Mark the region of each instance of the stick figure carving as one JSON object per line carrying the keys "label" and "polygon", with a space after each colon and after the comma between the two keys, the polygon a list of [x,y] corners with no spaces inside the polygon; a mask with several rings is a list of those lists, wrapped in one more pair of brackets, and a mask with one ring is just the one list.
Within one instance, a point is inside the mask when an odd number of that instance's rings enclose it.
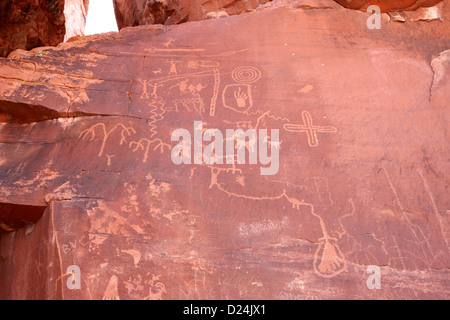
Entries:
{"label": "stick figure carving", "polygon": [[180,63],[180,61],[177,61],[173,59],[171,60],[170,61],[170,69],[168,74],[171,75],[177,75],[177,71],[176,64]]}

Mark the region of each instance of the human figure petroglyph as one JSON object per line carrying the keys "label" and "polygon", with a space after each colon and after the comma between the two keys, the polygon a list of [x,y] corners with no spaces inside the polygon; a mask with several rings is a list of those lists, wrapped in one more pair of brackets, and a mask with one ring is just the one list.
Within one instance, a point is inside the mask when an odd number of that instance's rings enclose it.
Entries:
{"label": "human figure petroglyph", "polygon": [[[219,64],[217,61],[201,60],[188,60],[187,64],[188,68],[206,68],[210,70],[193,73],[188,73],[183,75],[179,75],[177,64],[183,62],[175,58],[165,61],[170,64],[168,75],[169,76],[152,80],[161,83],[174,80],[183,77],[209,75],[211,71],[214,78],[214,82],[212,88],[212,94],[210,102],[210,111],[209,109],[210,116],[214,116],[216,107],[217,100],[219,93],[219,89],[221,81],[220,76]],[[199,101],[204,99],[198,93],[202,91],[210,84],[198,83],[194,83],[188,84],[189,79],[186,79],[168,88],[171,89],[178,86],[181,93],[189,92]],[[159,49],[153,48],[151,49],[145,49],[153,52],[160,51],[172,51],[189,53],[190,52],[202,51],[205,49],[174,49],[170,48],[164,49]],[[155,75],[161,73],[161,68],[152,71]],[[149,92],[143,93],[141,98],[147,98]]]}
{"label": "human figure petroglyph", "polygon": [[[258,163],[258,158],[261,165],[260,169],[261,175],[272,175],[277,173],[279,167],[278,150],[275,146],[271,146],[270,151],[270,155],[266,144],[263,143],[264,139],[268,134],[267,129],[260,129],[258,133],[255,129],[249,129],[245,132],[241,129],[226,129],[226,139],[223,133],[217,129],[207,129],[203,134],[202,121],[194,121],[193,143],[194,147],[194,164],[200,164],[204,163],[209,164],[224,164],[224,154],[226,154],[225,161],[229,161],[228,157],[237,154],[238,160],[238,164],[246,164],[246,149],[248,152],[248,163],[253,165]],[[171,155],[172,162],[177,165],[184,164],[192,164],[191,160],[192,144],[191,142],[192,136],[188,130],[180,128],[172,131],[171,136],[171,141],[175,141],[179,143],[173,147]],[[274,129],[269,132],[272,141],[277,141],[279,136],[278,129]],[[180,150],[184,150],[185,157],[180,156]],[[204,147],[204,142],[211,142]],[[231,160],[229,164],[235,161]]]}
{"label": "human figure petroglyph", "polygon": [[209,189],[211,189],[215,186],[220,186],[218,179],[219,174],[224,171],[226,172],[230,172],[230,170],[233,174],[237,172],[241,174],[242,174],[242,170],[240,169],[236,169],[234,165],[233,168],[221,168],[213,166],[209,166],[209,167],[211,171],[211,176],[210,180]]}
{"label": "human figure petroglyph", "polygon": [[181,63],[181,61],[178,61],[173,59],[169,61],[170,65],[169,75],[176,75],[178,74],[176,65],[179,63]]}
{"label": "human figure petroglyph", "polygon": [[143,86],[143,91],[140,97],[141,99],[145,99],[149,98],[147,90],[147,85],[148,87],[149,80],[146,80],[138,79],[139,81]]}
{"label": "human figure petroglyph", "polygon": [[153,83],[152,85],[151,83],[152,89],[152,91],[151,96],[156,99],[158,97],[157,94],[157,89],[160,87],[164,86],[163,84]]}

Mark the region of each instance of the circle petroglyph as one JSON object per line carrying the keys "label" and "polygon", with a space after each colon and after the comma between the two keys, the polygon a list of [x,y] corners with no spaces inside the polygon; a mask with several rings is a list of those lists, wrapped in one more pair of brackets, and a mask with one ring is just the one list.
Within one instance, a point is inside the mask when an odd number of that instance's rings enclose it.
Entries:
{"label": "circle petroglyph", "polygon": [[243,66],[235,69],[234,69],[232,73],[232,77],[236,82],[241,83],[247,83],[245,84],[253,83],[259,80],[261,76],[261,71],[258,69],[254,67],[250,66]]}

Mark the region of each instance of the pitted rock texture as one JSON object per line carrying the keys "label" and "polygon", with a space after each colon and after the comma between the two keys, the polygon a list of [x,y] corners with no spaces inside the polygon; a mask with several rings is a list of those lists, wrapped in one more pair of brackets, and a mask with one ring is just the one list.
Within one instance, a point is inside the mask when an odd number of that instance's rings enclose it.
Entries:
{"label": "pitted rock texture", "polygon": [[[0,59],[0,206],[11,213],[1,215],[0,254],[0,299],[34,298],[80,299],[449,299],[449,222],[450,199],[448,195],[449,161],[449,57],[450,41],[447,20],[422,23],[383,21],[380,31],[366,28],[367,13],[343,8],[332,1],[323,0],[314,5],[313,1],[274,2],[253,13],[174,26],[140,26],[47,48],[13,52],[8,59]],[[256,164],[238,162],[233,155],[229,164],[173,164],[171,153],[178,142],[170,138],[175,129],[186,129],[192,137],[216,129],[223,133],[230,129],[279,131],[279,140],[263,139],[279,157],[278,171],[272,175],[261,175],[260,154]],[[367,288],[368,266],[380,267],[382,290]],[[80,289],[70,289],[71,266],[80,268]],[[233,149],[255,152],[250,141]],[[211,142],[190,145],[205,150]],[[450,12],[444,3],[443,17]],[[198,153],[191,153],[192,159],[200,159]]]}

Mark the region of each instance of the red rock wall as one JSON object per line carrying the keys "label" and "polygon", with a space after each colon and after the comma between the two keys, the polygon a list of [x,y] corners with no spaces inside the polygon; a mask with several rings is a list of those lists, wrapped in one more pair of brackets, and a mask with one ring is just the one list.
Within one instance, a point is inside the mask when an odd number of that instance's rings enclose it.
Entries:
{"label": "red rock wall", "polygon": [[[0,204],[47,208],[34,227],[27,226],[0,235],[0,282],[0,298],[121,299],[449,299],[449,230],[448,161],[450,81],[450,7],[443,1],[439,20],[399,23],[384,16],[380,30],[367,29],[368,13],[343,8],[333,1],[275,1],[249,14],[172,26],[143,26],[63,44],[55,48],[37,48],[29,52],[19,50],[0,62]],[[202,121],[202,129],[279,129],[280,142],[273,144],[279,154],[279,170],[275,175],[261,176],[259,164],[210,164],[175,165],[171,159],[171,133],[178,128],[194,131],[194,121]],[[367,267],[378,266],[381,272],[381,289],[369,289]],[[80,267],[80,289],[67,287],[68,267]],[[9,215],[1,222],[14,228]]]}
{"label": "red rock wall", "polygon": [[[272,1],[270,0],[252,0],[248,1],[236,0],[225,0],[225,1],[213,0],[114,0],[115,14],[119,29],[124,27],[153,24],[177,24],[189,21],[195,21],[213,18],[219,18],[251,11],[260,5]],[[432,6],[443,0],[396,0],[392,1],[378,0],[334,0],[346,8],[364,10],[370,5],[375,5],[379,6],[382,12],[402,10],[413,10],[419,7],[427,7]]]}
{"label": "red rock wall", "polygon": [[5,56],[14,49],[20,48],[29,50],[35,47],[47,45],[55,45],[62,41],[65,31],[63,14],[64,6],[64,1],[50,1],[32,0],[20,1],[6,0],[1,2],[0,7],[0,56]]}
{"label": "red rock wall", "polygon": [[211,18],[217,18],[230,15],[236,15],[255,8],[260,5],[270,1],[271,0],[251,0],[247,1],[235,0],[227,0],[223,1],[215,0],[153,0],[149,1],[145,0],[114,0],[115,13],[119,29],[124,27],[131,26],[154,24],[177,24],[189,21],[196,21]]}
{"label": "red rock wall", "polygon": [[17,1],[9,0],[2,0],[0,4],[0,57],[5,57],[12,51],[16,49],[22,49],[29,50],[36,47],[49,46],[54,46],[71,36],[83,34],[86,18],[88,6],[88,0],[21,0]]}
{"label": "red rock wall", "polygon": [[343,6],[347,8],[354,9],[365,9],[371,5],[376,5],[380,8],[382,12],[401,10],[412,10],[416,9],[420,7],[429,7],[435,5],[443,0],[334,0]]}
{"label": "red rock wall", "polygon": [[52,212],[50,206],[36,223],[32,224],[13,232],[4,233],[0,233],[0,282],[2,285],[0,289],[0,299],[4,300],[21,299],[62,299],[62,287],[66,285],[67,276],[64,276],[61,268],[58,244],[56,236],[56,231],[52,222]]}

